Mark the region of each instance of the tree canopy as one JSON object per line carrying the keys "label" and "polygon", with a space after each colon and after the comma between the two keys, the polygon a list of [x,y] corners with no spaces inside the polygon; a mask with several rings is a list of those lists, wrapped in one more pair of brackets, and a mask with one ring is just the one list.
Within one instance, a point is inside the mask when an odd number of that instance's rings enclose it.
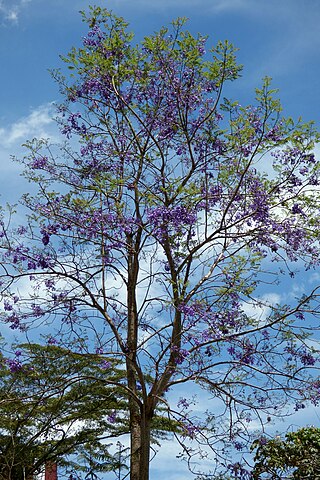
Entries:
{"label": "tree canopy", "polygon": [[[0,372],[0,480],[22,480],[41,471],[47,462],[58,462],[69,470],[73,464],[72,457],[80,452],[90,452],[91,457],[99,456],[99,460],[95,464],[96,471],[112,471],[118,468],[118,462],[109,451],[108,437],[114,437],[128,431],[126,416],[120,414],[126,410],[126,399],[115,386],[123,374],[114,361],[109,363],[108,368],[113,369],[108,378],[115,383],[106,386],[103,379],[106,360],[97,355],[80,356],[55,345],[40,346],[33,343],[19,346],[13,357],[3,360]],[[78,458],[76,471],[80,471],[87,468]]]}
{"label": "tree canopy", "polygon": [[[311,285],[310,290],[298,295],[278,295],[276,302],[264,292],[290,285],[299,272],[319,266],[319,165],[313,152],[319,136],[313,124],[285,118],[269,77],[257,91],[254,103],[247,106],[223,97],[224,85],[237,79],[242,69],[236,62],[234,47],[225,40],[206,52],[207,37],[189,34],[181,18],[136,45],[125,21],[105,9],[95,7],[82,17],[89,27],[81,45],[63,58],[68,72],[53,71],[65,101],[58,107],[57,120],[66,141],[58,145],[43,139],[30,140],[24,160],[26,179],[39,186],[37,194],[25,194],[22,201],[29,212],[25,225],[14,225],[5,211],[1,225],[1,283],[3,302],[2,321],[14,329],[50,332],[50,338],[74,355],[100,354],[123,365],[126,377],[116,385],[128,399],[127,413],[130,436],[130,480],[149,480],[151,425],[158,407],[180,430],[174,434],[192,471],[202,473],[195,459],[211,453],[214,471],[239,469],[228,457],[230,445],[240,450],[251,442],[252,422],[257,420],[262,427],[286,407],[298,408],[307,401],[318,402],[320,391],[318,372],[318,285]],[[199,392],[208,399],[201,414],[192,413],[193,393],[174,401],[171,392],[185,384],[187,392]],[[111,369],[104,369],[104,384],[114,385]]]}
{"label": "tree canopy", "polygon": [[279,480],[284,478],[302,480],[320,480],[320,429],[315,427],[305,427],[293,432],[286,433],[284,440],[279,436],[269,440],[263,438],[253,444],[253,448],[256,450],[255,457],[255,465],[253,471],[253,480],[268,479]]}

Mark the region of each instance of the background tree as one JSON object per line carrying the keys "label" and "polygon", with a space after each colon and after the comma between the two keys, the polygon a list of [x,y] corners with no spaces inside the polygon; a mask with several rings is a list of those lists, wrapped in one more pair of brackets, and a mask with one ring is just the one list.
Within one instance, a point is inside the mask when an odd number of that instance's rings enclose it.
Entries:
{"label": "background tree", "polygon": [[[10,228],[6,214],[1,225],[3,321],[15,328],[50,329],[61,346],[82,356],[98,351],[125,364],[126,380],[119,386],[128,397],[129,430],[131,439],[130,480],[149,479],[151,428],[157,406],[166,409],[168,418],[179,422],[182,434],[175,436],[192,468],[195,453],[205,454],[205,448],[213,449],[216,468],[239,469],[227,460],[228,444],[239,449],[251,439],[247,424],[255,418],[263,425],[290,403],[298,409],[304,400],[318,401],[320,384],[317,374],[318,351],[316,334],[311,343],[307,338],[317,331],[318,287],[280,304],[266,300],[264,286],[274,286],[281,277],[285,280],[319,264],[319,168],[312,151],[319,137],[312,124],[296,123],[281,116],[281,107],[268,78],[257,92],[255,104],[247,107],[221,97],[224,84],[237,78],[241,69],[235,62],[235,49],[227,42],[222,42],[205,54],[206,37],[194,36],[184,30],[184,20],[179,19],[135,46],[124,20],[99,7],[82,16],[90,28],[79,49],[74,48],[64,59],[71,73],[67,76],[54,72],[65,100],[58,110],[58,121],[68,141],[59,146],[38,139],[28,143],[29,152],[24,161],[27,179],[39,186],[38,195],[25,194],[23,204],[31,211],[26,225]],[[203,389],[213,401],[199,418],[191,413],[192,397],[169,402],[171,389],[189,383],[188,391]],[[103,381],[113,383],[108,370]]]}
{"label": "background tree", "polygon": [[[49,337],[49,345],[25,344],[17,347],[13,356],[2,357],[0,373],[0,480],[23,480],[29,475],[37,473],[48,462],[58,462],[60,473],[63,467],[66,472],[80,475],[94,473],[98,479],[100,473],[127,471],[127,449],[122,445],[120,456],[118,448],[112,452],[110,438],[128,434],[128,399],[121,387],[125,372],[114,359],[110,361],[104,356],[98,353],[83,355],[50,343],[53,340]],[[152,423],[152,442],[157,443],[165,437],[168,430],[178,432],[178,425],[168,421],[158,407]],[[103,380],[109,370],[107,383]]]}
{"label": "background tree", "polygon": [[290,432],[285,435],[285,439],[278,437],[268,440],[263,438],[254,442],[253,447],[256,451],[255,456],[255,464],[253,472],[253,480],[266,479],[270,479],[274,480],[283,479],[316,480],[320,479],[320,429],[315,427],[305,427],[294,432]]}
{"label": "background tree", "polygon": [[[125,416],[121,416],[121,411],[125,411],[126,399],[120,396],[115,385],[122,379],[123,373],[114,362],[108,362],[99,355],[81,356],[54,345],[41,346],[29,344],[17,349],[14,357],[3,359],[0,374],[0,480],[22,480],[40,471],[47,462],[58,461],[59,465],[80,472],[86,468],[81,459],[80,452],[90,454],[93,458],[98,456],[95,466],[96,472],[112,471],[118,468],[118,459],[114,458],[105,442],[108,436],[115,436],[128,430]],[[113,386],[109,383],[106,387],[103,381],[104,368],[112,368]],[[78,462],[71,461],[76,454]]]}

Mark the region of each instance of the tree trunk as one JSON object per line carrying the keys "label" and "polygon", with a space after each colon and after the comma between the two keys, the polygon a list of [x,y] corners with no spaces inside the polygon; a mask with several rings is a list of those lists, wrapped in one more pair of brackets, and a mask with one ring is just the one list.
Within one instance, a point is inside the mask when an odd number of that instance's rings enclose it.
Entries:
{"label": "tree trunk", "polygon": [[141,229],[136,237],[134,245],[132,236],[127,234],[128,254],[127,308],[128,312],[127,341],[126,362],[128,386],[132,394],[129,399],[130,431],[130,480],[149,480],[150,446],[150,437],[151,421],[154,410],[154,401],[149,402],[146,393],[145,385],[142,384],[144,400],[138,399],[137,379],[143,384],[143,376],[136,359],[136,354],[138,346],[138,312],[137,307],[136,292],[139,269],[139,260],[138,256],[141,233]]}
{"label": "tree trunk", "polygon": [[144,404],[142,408],[143,411],[138,413],[136,408],[134,412],[130,412],[131,434],[131,446],[130,469],[130,480],[149,480],[150,452],[150,445],[151,415],[147,413]]}

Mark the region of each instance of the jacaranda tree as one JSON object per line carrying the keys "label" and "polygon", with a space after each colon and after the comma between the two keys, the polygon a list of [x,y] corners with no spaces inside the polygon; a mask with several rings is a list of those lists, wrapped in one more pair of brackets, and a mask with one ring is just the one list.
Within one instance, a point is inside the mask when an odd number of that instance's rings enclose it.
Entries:
{"label": "jacaranda tree", "polygon": [[[130,441],[130,480],[145,480],[149,478],[151,424],[156,408],[163,408],[170,420],[179,422],[181,432],[174,434],[192,468],[196,471],[195,454],[210,455],[213,471],[226,468],[231,475],[246,475],[241,465],[227,461],[228,445],[242,450],[254,430],[277,415],[299,408],[307,401],[319,402],[320,382],[317,376],[318,287],[290,296],[290,285],[298,273],[319,265],[319,166],[313,153],[318,136],[312,123],[305,124],[285,118],[268,78],[256,92],[256,101],[248,107],[222,97],[224,84],[238,79],[241,69],[236,63],[234,47],[225,41],[205,53],[206,37],[188,34],[181,18],[135,45],[124,20],[101,8],[93,8],[83,18],[90,28],[80,48],[74,48],[64,59],[71,73],[53,72],[64,98],[56,117],[67,140],[59,146],[44,140],[31,140],[24,161],[26,178],[39,187],[37,195],[25,194],[23,202],[30,212],[27,223],[10,228],[8,215],[4,213],[1,236],[3,320],[13,328],[50,333],[61,346],[83,355],[94,353],[118,360],[125,366],[126,379],[116,383],[128,397]],[[203,415],[192,413],[193,393],[207,392]],[[183,385],[189,394],[174,403],[171,390]],[[278,292],[278,303],[265,293]],[[113,376],[105,369],[105,382]]]}

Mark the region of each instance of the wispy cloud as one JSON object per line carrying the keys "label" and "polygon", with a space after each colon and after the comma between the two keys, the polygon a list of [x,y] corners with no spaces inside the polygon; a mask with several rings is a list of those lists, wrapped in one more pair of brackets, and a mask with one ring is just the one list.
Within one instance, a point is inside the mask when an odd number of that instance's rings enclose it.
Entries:
{"label": "wispy cloud", "polygon": [[214,0],[211,5],[212,12],[213,11],[217,13],[221,13],[233,11],[243,11],[248,10],[254,8],[256,1],[254,0]]}
{"label": "wispy cloud", "polygon": [[247,10],[254,7],[256,0],[155,0],[151,2],[148,0],[135,0],[135,3],[130,0],[109,0],[108,4],[108,8],[117,9],[126,7],[127,8],[143,8],[149,11],[163,10],[169,8],[173,9],[186,8],[197,8],[201,7],[201,11],[209,11],[217,13],[222,13],[232,11]]}
{"label": "wispy cloud", "polygon": [[270,313],[273,306],[280,303],[281,299],[280,295],[276,293],[265,293],[260,299],[256,299],[249,303],[243,303],[242,308],[243,312],[252,318],[261,322],[265,321]]}
{"label": "wispy cloud", "polygon": [[24,142],[35,137],[40,138],[45,138],[52,137],[53,115],[53,107],[52,103],[48,103],[35,108],[29,115],[18,120],[12,124],[6,127],[0,127],[0,147],[7,149],[19,145],[19,143]]}
{"label": "wispy cloud", "polygon": [[40,106],[31,111],[29,114],[19,119],[12,124],[4,125],[0,123],[0,184],[1,204],[5,204],[5,202],[16,203],[20,197],[26,190],[31,188],[30,186],[26,187],[26,182],[20,175],[23,169],[22,165],[11,158],[21,158],[27,153],[22,144],[34,138],[42,138],[49,139],[54,142],[59,140],[59,132],[55,122],[52,120],[53,109],[53,105],[49,103]]}
{"label": "wispy cloud", "polygon": [[21,145],[34,138],[50,139],[53,143],[60,141],[60,133],[56,123],[53,118],[56,112],[53,103],[47,103],[39,106],[31,110],[29,114],[19,118],[15,122],[6,124],[0,119],[0,201],[2,206],[8,201],[10,204],[17,203],[22,194],[28,191],[30,192],[33,187],[31,184],[27,184],[25,179],[21,175],[23,167],[20,163],[13,160],[13,158],[22,158],[27,154],[27,150]]}
{"label": "wispy cloud", "polygon": [[31,2],[31,0],[21,0],[17,1],[7,0],[0,0],[0,19],[10,23],[16,24],[18,21],[21,11],[25,6]]}

